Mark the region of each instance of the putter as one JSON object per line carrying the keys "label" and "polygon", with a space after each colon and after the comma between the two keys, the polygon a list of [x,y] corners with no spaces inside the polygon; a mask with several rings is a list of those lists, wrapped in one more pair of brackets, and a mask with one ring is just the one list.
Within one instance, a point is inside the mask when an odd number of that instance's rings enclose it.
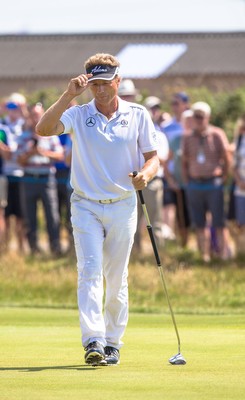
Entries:
{"label": "putter", "polygon": [[[163,268],[161,262],[156,244],[155,238],[153,232],[152,226],[150,222],[148,214],[143,195],[142,190],[137,190],[146,221],[146,225],[151,242],[155,257],[160,275],[164,290],[167,301],[172,319],[172,320],[176,334],[178,345],[178,353],[172,357],[168,360],[170,364],[175,365],[183,365],[187,363],[181,352],[180,346],[181,348],[180,338],[175,318],[171,304],[164,276]],[[134,177],[137,176],[138,172],[134,170],[133,175]]]}

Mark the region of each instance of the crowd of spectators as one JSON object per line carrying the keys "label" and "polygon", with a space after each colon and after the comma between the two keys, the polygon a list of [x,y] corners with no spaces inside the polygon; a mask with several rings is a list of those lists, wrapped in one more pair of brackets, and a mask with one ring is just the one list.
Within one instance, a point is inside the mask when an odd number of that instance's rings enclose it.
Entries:
{"label": "crowd of spectators", "polygon": [[[214,255],[225,261],[234,256],[237,251],[244,251],[244,245],[239,247],[238,243],[244,235],[245,228],[245,185],[245,172],[244,168],[245,162],[244,142],[245,138],[245,116],[241,116],[237,122],[234,132],[233,140],[229,142],[226,133],[222,129],[211,124],[212,111],[210,105],[201,100],[192,104],[187,93],[183,92],[173,93],[169,106],[171,113],[167,113],[163,108],[161,98],[150,96],[144,99],[143,103],[150,113],[160,138],[159,157],[162,170],[156,178],[161,177],[162,184],[161,189],[157,189],[155,184],[151,183],[145,191],[150,192],[146,202],[150,210],[153,229],[156,237],[158,246],[163,245],[165,240],[178,240],[183,248],[189,246],[190,232],[196,239],[196,245],[204,262],[209,262]],[[133,82],[125,79],[121,84],[119,94],[129,101],[141,101]],[[139,223],[135,242],[136,254],[141,250],[140,233],[141,227]],[[162,196],[162,202],[155,201],[157,190],[161,190]],[[162,210],[161,219],[161,235],[159,228],[159,220],[160,206]],[[236,229],[229,229],[231,220]],[[155,197],[150,186],[155,186]],[[163,138],[167,139],[167,145],[163,142]]]}
{"label": "crowd of spectators", "polygon": [[[0,164],[0,194],[1,206],[0,235],[1,251],[7,251],[11,242],[11,236],[15,235],[18,251],[22,253],[29,252],[34,255],[42,253],[46,250],[46,243],[52,256],[61,256],[64,252],[61,239],[61,229],[63,220],[67,234],[68,245],[66,251],[73,247],[70,220],[69,194],[71,190],[69,186],[69,166],[65,164],[66,143],[70,141],[69,135],[43,138],[35,134],[35,126],[45,111],[41,103],[31,105],[27,104],[25,97],[17,93],[12,93],[2,105],[0,125],[0,149],[1,153]],[[41,238],[40,231],[41,226],[40,215],[45,219],[45,227],[48,240]],[[39,213],[39,203],[42,203],[43,213]]]}
{"label": "crowd of spectators", "polygon": [[[200,254],[204,262],[209,262],[214,254],[224,260],[231,258],[234,252],[230,245],[231,232],[228,225],[232,220],[236,227],[235,236],[240,238],[245,235],[245,114],[237,121],[232,142],[228,141],[226,133],[219,127],[213,126],[210,122],[212,111],[208,104],[201,100],[192,104],[187,94],[183,92],[174,93],[170,103],[170,113],[164,111],[161,98],[151,96],[143,99],[133,82],[128,79],[122,81],[118,91],[121,98],[133,102],[141,102],[148,110],[154,123],[158,137],[160,166],[157,174],[144,191],[146,203],[158,246],[163,247],[166,240],[177,240],[182,247],[188,247],[190,234],[194,234]],[[72,230],[70,220],[70,196],[72,190],[69,183],[72,140],[70,135],[39,137],[35,132],[35,126],[45,111],[41,103],[28,105],[24,96],[18,93],[13,93],[1,104],[0,115],[0,252],[7,251],[11,243],[10,234],[15,236],[18,252],[23,253],[39,254],[44,251],[40,241],[40,225],[39,204],[42,204],[42,216],[45,220],[46,236],[50,254],[57,256],[64,254],[61,233],[63,227],[66,233],[67,243],[66,251],[73,248]],[[138,212],[138,223],[134,248],[137,252],[142,250],[142,232],[144,224],[142,210],[139,203]],[[231,239],[236,242],[236,237]]]}

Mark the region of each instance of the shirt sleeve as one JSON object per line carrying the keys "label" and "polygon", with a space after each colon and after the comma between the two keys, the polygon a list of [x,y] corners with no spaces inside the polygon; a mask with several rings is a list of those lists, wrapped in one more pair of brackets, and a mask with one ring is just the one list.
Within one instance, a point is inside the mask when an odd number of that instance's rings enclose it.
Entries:
{"label": "shirt sleeve", "polygon": [[151,151],[158,150],[159,145],[158,144],[158,140],[156,130],[153,123],[151,118],[150,115],[147,110],[143,108],[143,112],[141,113],[141,117],[139,127],[139,145],[140,149],[143,154]]}
{"label": "shirt sleeve", "polygon": [[161,160],[167,160],[169,153],[169,144],[167,139],[165,135],[165,134],[160,131],[157,131],[158,141],[158,143],[159,147],[157,152],[158,156]]}
{"label": "shirt sleeve", "polygon": [[73,130],[73,121],[75,113],[75,106],[73,107],[71,107],[64,112],[61,117],[60,120],[64,126],[64,132],[62,133],[71,133]]}

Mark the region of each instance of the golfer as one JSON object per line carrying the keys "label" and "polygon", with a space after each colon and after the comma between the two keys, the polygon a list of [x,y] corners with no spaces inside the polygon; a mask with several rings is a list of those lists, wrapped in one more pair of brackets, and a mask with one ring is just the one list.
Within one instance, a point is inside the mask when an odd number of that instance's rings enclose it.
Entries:
{"label": "golfer", "polygon": [[[119,62],[113,55],[101,53],[90,57],[84,64],[86,72],[70,80],[67,88],[58,101],[46,111],[36,128],[37,133],[42,136],[59,135],[63,133],[72,133],[71,185],[73,189],[71,200],[71,218],[77,259],[78,279],[78,301],[80,324],[82,335],[82,343],[85,349],[85,363],[94,365],[119,364],[119,350],[123,344],[122,339],[128,320],[128,286],[127,281],[129,257],[133,243],[137,220],[137,199],[135,190],[143,190],[158,171],[157,143],[155,130],[149,114],[143,106],[121,100],[118,96],[118,89],[121,79],[119,75]],[[88,89],[92,92],[93,98],[88,104],[74,106],[67,109],[72,100]],[[140,166],[140,153],[144,154],[144,163]],[[137,177],[133,177],[134,170],[138,171]],[[104,286],[105,282],[104,310],[103,305]]]}

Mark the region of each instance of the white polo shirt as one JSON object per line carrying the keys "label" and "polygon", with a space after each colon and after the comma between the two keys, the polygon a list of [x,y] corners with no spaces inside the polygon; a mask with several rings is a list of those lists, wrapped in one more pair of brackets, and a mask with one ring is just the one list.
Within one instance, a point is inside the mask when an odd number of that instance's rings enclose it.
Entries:
{"label": "white polo shirt", "polygon": [[109,120],[97,110],[94,99],[86,105],[72,107],[66,110],[61,117],[61,121],[64,126],[64,133],[72,133],[73,144],[72,149],[71,185],[75,192],[95,200],[101,200],[117,198],[126,194],[126,193],[134,190],[131,180],[128,176],[130,172],[141,169],[142,165],[140,154],[156,150],[158,147],[155,129],[148,111],[142,106],[137,104],[124,101],[118,97],[119,106],[113,117]]}

